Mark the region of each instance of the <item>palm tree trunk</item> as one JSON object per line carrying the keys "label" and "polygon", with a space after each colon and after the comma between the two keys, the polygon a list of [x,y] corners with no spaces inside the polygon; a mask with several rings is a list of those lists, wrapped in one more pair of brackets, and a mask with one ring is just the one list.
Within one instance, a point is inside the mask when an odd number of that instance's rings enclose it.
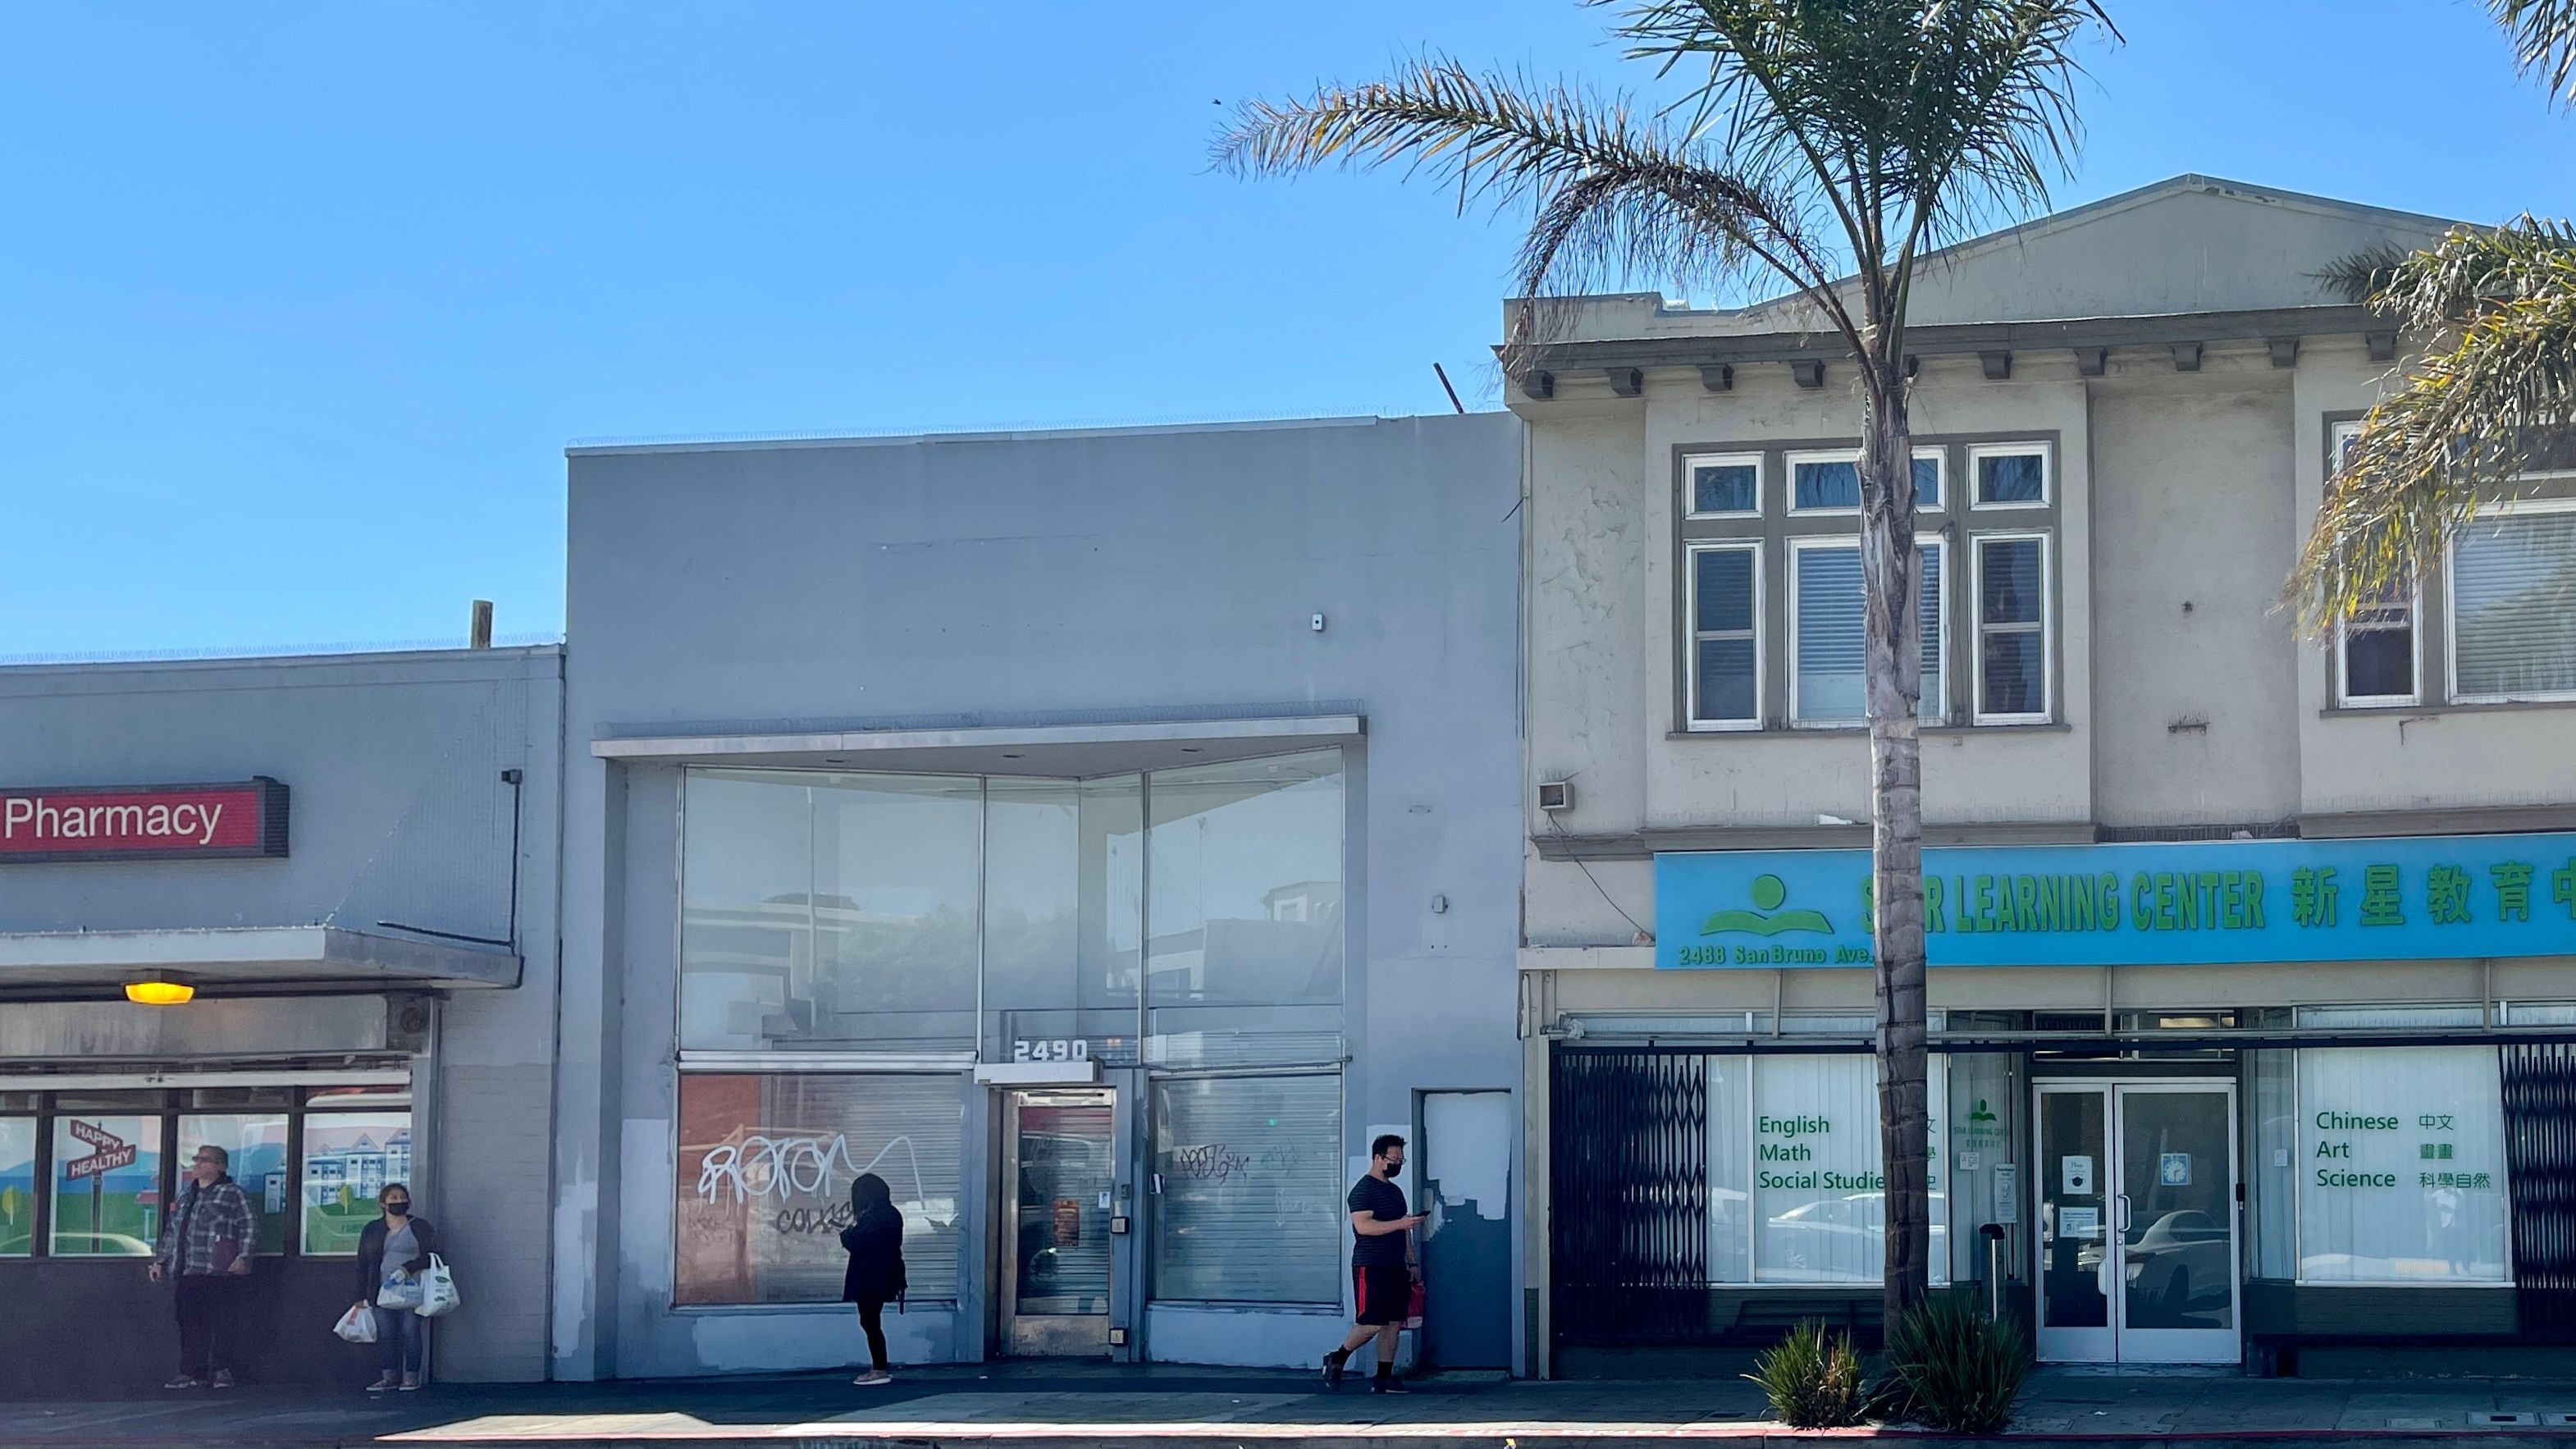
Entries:
{"label": "palm tree trunk", "polygon": [[1928,1172],[1926,975],[1921,860],[1920,736],[1917,711],[1921,689],[1921,620],[1916,604],[1915,499],[1902,358],[1871,359],[1865,389],[1865,440],[1861,464],[1866,690],[1872,761],[1873,880],[1877,1021],[1876,1029],[1886,1227],[1883,1309],[1889,1324],[1928,1293],[1930,1240]]}

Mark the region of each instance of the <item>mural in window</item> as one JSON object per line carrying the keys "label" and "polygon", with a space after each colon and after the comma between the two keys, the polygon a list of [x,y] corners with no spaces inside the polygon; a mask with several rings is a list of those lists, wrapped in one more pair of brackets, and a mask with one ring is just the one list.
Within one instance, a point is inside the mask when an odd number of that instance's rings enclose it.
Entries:
{"label": "mural in window", "polygon": [[886,1181],[904,1221],[903,1248],[912,1299],[949,1299],[957,1294],[959,1194],[964,1088],[956,1075],[688,1074],[680,1078],[676,1302],[683,1305],[822,1303],[838,1301],[847,1260],[838,1233],[852,1222],[849,1187],[860,1174],[873,1172]]}
{"label": "mural in window", "polygon": [[285,1248],[289,1211],[288,1119],[283,1113],[190,1115],[179,1118],[178,1155],[183,1164],[193,1159],[197,1147],[211,1145],[223,1148],[229,1157],[228,1172],[245,1192],[258,1219],[254,1254],[281,1254]]}
{"label": "mural in window", "polygon": [[22,1257],[32,1254],[35,1195],[35,1170],[36,1122],[30,1117],[0,1117],[0,1257]]}
{"label": "mural in window", "polygon": [[160,1182],[162,1118],[155,1117],[69,1113],[54,1118],[50,1252],[56,1256],[151,1256],[155,1250],[162,1209]]}
{"label": "mural in window", "polygon": [[353,1255],[366,1224],[380,1215],[375,1198],[391,1181],[406,1184],[418,1198],[425,1190],[414,1171],[410,1112],[314,1113],[305,1119],[303,1181],[301,1194],[302,1252],[308,1255]]}

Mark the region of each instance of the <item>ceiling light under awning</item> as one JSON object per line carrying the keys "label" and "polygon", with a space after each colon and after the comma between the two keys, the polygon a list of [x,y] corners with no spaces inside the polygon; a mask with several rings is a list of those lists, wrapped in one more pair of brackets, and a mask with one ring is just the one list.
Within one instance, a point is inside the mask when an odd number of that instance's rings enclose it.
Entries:
{"label": "ceiling light under awning", "polygon": [[126,983],[123,988],[126,999],[133,1003],[150,1006],[173,1006],[189,1003],[195,997],[195,986],[184,978],[171,973],[157,973]]}

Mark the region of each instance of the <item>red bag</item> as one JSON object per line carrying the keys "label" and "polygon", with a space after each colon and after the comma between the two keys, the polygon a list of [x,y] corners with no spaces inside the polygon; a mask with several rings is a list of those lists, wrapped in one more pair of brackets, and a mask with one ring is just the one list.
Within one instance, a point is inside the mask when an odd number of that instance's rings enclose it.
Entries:
{"label": "red bag", "polygon": [[1405,1328],[1419,1331],[1423,1326],[1426,1301],[1426,1290],[1424,1281],[1418,1272],[1412,1278]]}

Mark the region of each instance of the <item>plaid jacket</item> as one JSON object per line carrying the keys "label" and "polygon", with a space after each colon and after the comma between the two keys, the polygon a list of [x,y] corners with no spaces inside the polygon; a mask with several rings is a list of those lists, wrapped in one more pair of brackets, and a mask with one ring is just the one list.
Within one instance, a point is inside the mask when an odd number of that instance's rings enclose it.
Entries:
{"label": "plaid jacket", "polygon": [[242,1188],[230,1176],[224,1176],[201,1188],[192,1177],[183,1182],[174,1211],[164,1223],[156,1261],[179,1276],[206,1275],[226,1270],[218,1265],[217,1242],[229,1242],[232,1256],[245,1256],[253,1250],[257,1235],[257,1216]]}

